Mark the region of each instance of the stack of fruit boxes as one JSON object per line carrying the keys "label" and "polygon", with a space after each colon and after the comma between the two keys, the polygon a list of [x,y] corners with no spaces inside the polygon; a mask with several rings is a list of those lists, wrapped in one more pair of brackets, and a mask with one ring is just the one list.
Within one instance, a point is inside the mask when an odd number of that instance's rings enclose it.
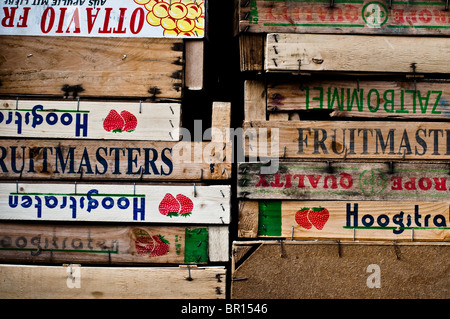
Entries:
{"label": "stack of fruit boxes", "polygon": [[[289,247],[306,247],[307,240],[350,241],[357,246],[353,253],[362,257],[374,241],[409,242],[413,250],[425,243],[425,249],[434,250],[432,242],[447,242],[450,237],[449,192],[450,124],[448,120],[450,67],[441,61],[450,55],[450,14],[444,2],[325,1],[313,0],[290,1],[236,0],[236,30],[239,37],[242,72],[246,75],[244,104],[245,116],[243,127],[246,138],[243,149],[247,158],[238,165],[237,195],[240,201],[238,236],[242,239],[279,239],[283,257],[283,240],[291,241]],[[354,288],[361,284],[357,275],[348,281],[344,292],[334,280],[315,286],[314,281],[290,290],[277,265],[270,274],[274,250],[259,248],[258,254],[266,253],[267,264],[258,264],[256,253],[245,261],[255,245],[264,245],[268,241],[234,242],[233,253],[232,298],[280,298],[324,297],[324,291],[332,298],[354,296]],[[415,296],[419,286],[412,273],[421,271],[413,265],[397,264],[411,280],[406,285],[410,291],[398,290],[392,295],[399,297]],[[321,255],[320,242],[310,250],[312,262],[331,263],[335,256]],[[437,262],[443,255],[430,257],[429,263],[436,261],[436,269],[446,266]],[[370,297],[388,297],[388,288],[375,295],[360,295]],[[286,262],[292,271],[297,268],[295,258]],[[269,291],[258,289],[263,281],[272,287]],[[447,243],[442,243],[440,253],[449,254]],[[317,277],[330,275],[323,267]],[[383,262],[381,255],[372,259],[375,264]],[[430,286],[437,281],[430,279]]]}
{"label": "stack of fruit boxes", "polygon": [[[221,298],[225,296],[225,267],[208,265],[228,261],[228,236],[231,166],[221,159],[207,142],[191,142],[181,132],[183,90],[201,88],[205,5],[203,1],[130,1],[125,5],[119,0],[105,2],[93,1],[75,5],[38,1],[31,4],[2,4],[0,91],[2,96],[0,111],[0,179],[0,220],[1,297],[9,298]],[[229,125],[230,104],[214,102],[212,123]],[[118,270],[121,280],[111,281],[111,272]],[[208,150],[208,160],[192,160]],[[219,150],[226,150],[222,142]]]}

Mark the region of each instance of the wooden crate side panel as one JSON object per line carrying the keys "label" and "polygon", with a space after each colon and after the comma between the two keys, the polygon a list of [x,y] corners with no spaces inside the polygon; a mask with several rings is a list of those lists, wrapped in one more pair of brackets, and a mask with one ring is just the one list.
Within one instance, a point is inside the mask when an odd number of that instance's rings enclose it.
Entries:
{"label": "wooden crate side panel", "polygon": [[[272,33],[267,35],[266,48],[265,70],[277,72],[327,71],[354,72],[409,73],[449,73],[450,71],[442,62],[442,58],[450,55],[447,49],[450,44],[450,39],[445,37],[435,38],[425,37],[417,38],[397,36],[390,37],[355,35],[295,34]],[[416,50],[409,50],[412,46]]]}
{"label": "wooden crate side panel", "polygon": [[0,36],[0,51],[1,61],[0,66],[1,94],[55,95],[64,96],[64,86],[81,86],[83,90],[78,92],[80,97],[107,96],[117,97],[124,96],[131,97],[165,99],[181,99],[181,93],[182,69],[183,43],[181,39],[89,38],[31,37],[21,36]]}
{"label": "wooden crate side panel", "polygon": [[449,277],[448,260],[450,250],[448,244],[425,245],[412,243],[383,243],[295,242],[286,241],[282,242],[264,243],[232,273],[232,278],[240,279],[231,282],[231,299],[238,299],[378,299],[435,299],[448,299]]}
{"label": "wooden crate side panel", "polygon": [[0,137],[33,137],[66,139],[66,138],[122,140],[146,140],[179,141],[179,135],[176,129],[180,128],[181,116],[181,105],[174,103],[116,102],[60,101],[0,100]]}
{"label": "wooden crate side panel", "polygon": [[[357,201],[258,201],[258,237],[276,237],[290,239],[327,239],[350,240],[384,240],[423,241],[450,241],[449,212],[449,201],[435,202],[417,202]],[[253,213],[256,208],[252,205],[245,205],[241,209],[251,209]]]}
{"label": "wooden crate side panel", "polygon": [[428,118],[433,119],[449,119],[449,88],[450,84],[446,81],[423,80],[419,78],[412,78],[407,80],[391,81],[376,81],[357,79],[353,81],[335,80],[306,80],[302,78],[302,80],[292,81],[273,81],[267,85],[267,111],[272,112],[302,112],[323,110],[331,117],[356,117],[375,118],[420,119]]}
{"label": "wooden crate side panel", "polygon": [[201,299],[223,299],[226,295],[226,269],[222,267],[191,268],[190,270],[184,268],[140,267],[86,267],[77,265],[49,266],[0,265],[0,275],[2,282],[0,289],[0,296],[4,299],[184,299],[188,298]]}
{"label": "wooden crate side panel", "polygon": [[238,163],[237,197],[244,199],[254,199],[331,200],[390,200],[394,201],[415,200],[439,201],[450,199],[449,165],[445,163],[397,162],[389,162],[383,163],[371,161],[367,162],[344,162],[340,161],[334,162],[326,161],[320,162],[302,161],[291,162],[281,161],[276,172],[272,174],[263,174],[261,170],[263,166],[258,163]]}
{"label": "wooden crate side panel", "polygon": [[120,141],[104,140],[100,146],[97,140],[75,140],[5,139],[0,144],[0,175],[1,179],[62,180],[76,180],[80,181],[95,180],[99,181],[108,180],[116,180],[141,182],[142,181],[179,181],[226,180],[231,177],[231,165],[227,160],[223,162],[223,158],[211,157],[212,152],[216,150],[218,155],[222,153],[223,143],[212,148],[209,142]]}
{"label": "wooden crate side panel", "polygon": [[450,14],[444,10],[446,6],[444,2],[426,1],[407,3],[393,0],[391,7],[387,2],[374,2],[369,0],[357,1],[334,1],[332,7],[329,1],[317,1],[313,0],[295,1],[240,0],[238,20],[240,32],[269,33],[273,32],[296,33],[376,34],[403,35],[445,35],[450,33]]}
{"label": "wooden crate side panel", "polygon": [[131,226],[69,225],[44,224],[40,225],[25,223],[9,223],[3,222],[0,231],[0,260],[4,263],[12,262],[29,263],[61,263],[106,264],[118,265],[123,264],[181,264],[185,263],[204,264],[210,261],[228,261],[228,255],[226,249],[228,242],[227,226],[205,227],[159,226]]}
{"label": "wooden crate side panel", "polygon": [[421,160],[444,160],[449,158],[450,152],[447,136],[450,132],[449,122],[424,122],[338,121],[247,121],[243,125],[244,132],[248,132],[244,137],[245,153],[247,157],[263,156],[278,157],[282,159],[294,158],[313,159],[371,159],[375,158],[380,159]]}
{"label": "wooden crate side panel", "polygon": [[49,183],[45,184],[31,183],[1,183],[0,187],[2,212],[0,218],[6,220],[84,221],[177,223],[224,224],[230,224],[230,186],[226,185],[222,186],[215,185],[209,186],[183,186],[120,184],[84,184],[79,183],[69,184]]}

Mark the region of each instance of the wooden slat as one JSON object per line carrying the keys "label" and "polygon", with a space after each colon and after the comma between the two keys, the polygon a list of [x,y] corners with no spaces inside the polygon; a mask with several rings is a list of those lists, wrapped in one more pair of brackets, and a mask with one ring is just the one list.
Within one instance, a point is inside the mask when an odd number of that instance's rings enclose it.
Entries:
{"label": "wooden slat", "polygon": [[[246,156],[261,156],[261,154],[269,154],[273,157],[287,158],[356,159],[368,159],[376,157],[378,159],[430,159],[437,160],[450,158],[450,145],[447,138],[450,133],[450,122],[419,122],[341,121],[249,121],[243,124],[244,132],[253,132],[253,138],[247,140]],[[268,145],[269,151],[263,150]]]}
{"label": "wooden slat", "polygon": [[246,80],[244,83],[244,114],[245,120],[249,121],[260,120],[266,120],[266,90],[265,85],[261,81],[253,80]]}
{"label": "wooden slat", "polygon": [[[258,237],[277,237],[289,239],[327,239],[350,240],[371,240],[450,241],[450,223],[449,207],[450,201],[440,202],[424,202],[414,201],[408,202],[374,201],[260,201],[258,205]],[[255,205],[241,205],[241,209],[255,209]],[[248,228],[250,223],[242,226]]]}
{"label": "wooden slat", "polygon": [[262,72],[264,69],[264,52],[265,36],[262,34],[244,34],[239,35],[239,41],[240,63],[240,70],[243,72],[249,71],[250,72]]}
{"label": "wooden slat", "polygon": [[130,222],[176,223],[229,224],[230,220],[230,186],[184,186],[150,185],[116,184],[86,184],[76,183],[72,184],[46,183],[0,183],[0,190],[1,198],[0,202],[1,208],[0,219],[9,220],[32,220],[87,221]]}
{"label": "wooden slat", "polygon": [[446,6],[444,2],[430,0],[417,2],[392,1],[391,8],[387,2],[374,2],[369,0],[353,1],[334,1],[332,7],[330,1],[305,0],[299,1],[239,0],[239,30],[245,32],[270,33],[274,32],[297,33],[335,33],[340,34],[344,33],[361,34],[428,35],[448,35],[450,31],[450,12],[444,10]]}
{"label": "wooden slat", "polygon": [[31,36],[90,37],[98,37],[119,38],[126,37],[149,38],[175,37],[182,38],[200,38],[204,37],[205,1],[194,2],[189,0],[178,1],[177,7],[171,7],[171,0],[164,0],[159,6],[156,2],[144,1],[134,1],[125,3],[121,0],[112,0],[78,1],[72,2],[40,0],[33,3],[8,1],[2,3],[2,10],[0,17],[2,24],[1,35]]}
{"label": "wooden slat", "polygon": [[[105,140],[100,143],[95,140],[69,140],[3,139],[0,143],[0,177],[4,179],[75,180],[81,181],[90,180],[155,181],[179,181],[226,180],[231,177],[231,164],[223,161],[217,157],[210,158],[216,148],[207,142],[122,141]],[[221,151],[223,143],[219,143]]]}
{"label": "wooden slat", "polygon": [[271,81],[267,87],[267,110],[273,112],[312,111],[322,110],[329,113],[331,117],[354,117],[377,118],[420,119],[428,118],[437,119],[448,119],[448,102],[450,98],[450,82],[444,80],[440,81],[426,80],[415,78],[399,81],[375,81],[360,79],[356,79],[352,81],[338,80],[310,80],[303,77],[299,80],[281,81]]}
{"label": "wooden slat", "polygon": [[122,38],[118,39],[104,38],[90,38],[76,37],[72,38],[50,37],[0,36],[0,79],[2,84],[0,88],[0,94],[40,94],[61,96],[65,94],[62,90],[64,85],[74,86],[81,85],[84,90],[77,95],[82,97],[97,96],[112,96],[117,97],[124,96],[144,98],[167,99],[181,99],[181,91],[183,43],[180,39],[151,39]]}
{"label": "wooden slat", "polygon": [[399,162],[361,162],[343,161],[334,162],[324,161],[320,162],[302,161],[291,162],[281,161],[275,174],[261,174],[262,165],[258,163],[238,163],[237,197],[248,199],[344,200],[424,200],[431,201],[450,200],[450,181],[449,172],[450,168],[447,163]]}
{"label": "wooden slat", "polygon": [[0,265],[0,275],[2,282],[0,289],[0,295],[2,299],[132,299],[223,299],[226,295],[226,269],[222,267],[187,268],[151,267],[87,267],[75,265],[55,266],[40,266],[6,265]]}
{"label": "wooden slat", "polygon": [[[450,280],[448,261],[450,254],[449,243],[438,243],[434,244],[387,242],[335,242],[290,241],[276,242],[260,241],[253,244],[260,247],[232,273],[231,299],[373,299],[447,299]],[[248,246],[249,242],[234,242],[233,248],[241,245]]]}
{"label": "wooden slat", "polygon": [[311,71],[367,72],[413,73],[412,63],[415,63],[415,72],[422,73],[450,73],[450,67],[441,61],[450,58],[450,37],[432,38],[428,37],[418,38],[395,36],[390,37],[376,36],[351,35],[293,34],[273,33],[267,35],[265,67],[267,71],[281,72],[286,71],[292,72]]}
{"label": "wooden slat", "polygon": [[56,101],[23,100],[19,101],[7,100],[0,100],[0,137],[22,137],[63,138],[104,139],[179,141],[179,137],[174,130],[180,127],[181,105],[173,103],[145,103],[137,101],[133,103],[128,102]]}
{"label": "wooden slat", "polygon": [[187,89],[192,90],[203,90],[204,72],[204,42],[200,40],[190,41],[186,40],[185,43],[186,60],[185,73],[185,78],[184,85]]}
{"label": "wooden slat", "polygon": [[127,225],[115,226],[89,225],[10,223],[2,222],[0,229],[0,260],[4,263],[72,263],[95,264],[159,264],[163,263],[178,264],[186,263],[203,264],[213,261],[228,261],[227,247],[228,243],[228,226],[191,227],[173,226],[131,226]]}

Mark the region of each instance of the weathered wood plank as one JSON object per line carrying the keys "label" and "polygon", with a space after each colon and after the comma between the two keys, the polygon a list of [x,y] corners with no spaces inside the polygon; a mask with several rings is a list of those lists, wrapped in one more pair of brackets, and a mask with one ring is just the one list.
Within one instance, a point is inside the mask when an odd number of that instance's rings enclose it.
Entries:
{"label": "weathered wood plank", "polygon": [[[381,201],[325,201],[259,201],[258,208],[259,215],[258,220],[258,237],[278,237],[290,239],[327,239],[350,240],[387,240],[450,241],[450,228],[449,201],[441,202],[421,202],[417,201],[405,202]],[[246,205],[241,208],[254,208],[254,205]]]}
{"label": "weathered wood plank", "polygon": [[0,268],[0,275],[2,282],[0,289],[0,295],[2,299],[132,299],[223,299],[226,295],[226,269],[222,267],[201,267],[188,269],[171,267],[88,267],[77,265],[49,266],[31,266],[2,264]]}
{"label": "weathered wood plank", "polygon": [[100,144],[95,140],[80,140],[4,139],[0,143],[0,177],[3,179],[76,180],[80,181],[89,180],[155,181],[179,181],[226,180],[231,178],[231,164],[228,159],[222,162],[223,157],[211,157],[217,147],[222,152],[223,143],[212,145],[208,142],[192,142],[186,141],[176,142],[105,140]]}
{"label": "weathered wood plank", "polygon": [[204,86],[204,42],[200,40],[188,41],[187,39],[185,42],[185,52],[186,57],[184,85],[187,89],[192,90],[202,90]]}
{"label": "weathered wood plank", "polygon": [[0,183],[1,205],[0,219],[9,220],[88,221],[132,222],[175,223],[230,224],[230,186],[183,186],[120,184],[94,184],[24,183]]}
{"label": "weathered wood plank", "polygon": [[228,245],[228,226],[191,227],[173,226],[120,226],[78,225],[11,223],[2,222],[0,229],[0,260],[4,263],[12,262],[29,263],[65,263],[112,264],[134,264],[163,263],[178,264],[187,263],[204,264],[210,261],[228,261],[228,254],[224,254]]}
{"label": "weathered wood plank", "polygon": [[450,167],[448,163],[399,162],[388,162],[384,163],[369,161],[371,162],[332,162],[328,161],[318,162],[301,161],[293,162],[281,161],[275,174],[261,174],[262,163],[238,163],[237,198],[254,199],[334,200],[424,200],[431,201],[450,200]]}
{"label": "weathered wood plank", "polygon": [[239,35],[239,42],[240,64],[240,70],[243,72],[249,71],[250,72],[262,72],[264,69],[264,58],[265,36],[262,34],[248,34],[244,33],[244,34]]}
{"label": "weathered wood plank", "polygon": [[78,92],[78,96],[85,97],[111,96],[116,97],[124,96],[131,97],[163,99],[181,99],[182,71],[183,43],[181,39],[147,39],[125,38],[116,39],[106,38],[88,38],[78,37],[70,38],[52,37],[0,36],[0,94],[34,94],[64,96],[65,84],[70,87],[81,86],[83,90]]}
{"label": "weathered wood plank", "polygon": [[[448,266],[450,251],[448,243],[437,243],[363,242],[335,242],[295,241],[271,242],[266,241],[253,244],[261,246],[232,273],[232,278],[240,279],[231,282],[231,299],[238,299],[389,299],[448,299],[448,288],[450,284],[450,274]],[[249,242],[235,242],[233,248],[239,245],[247,246]]]}
{"label": "weathered wood plank", "polygon": [[245,120],[249,121],[258,120],[266,120],[266,104],[267,96],[265,85],[261,81],[253,80],[246,80],[244,83],[244,116]]}
{"label": "weathered wood plank", "polygon": [[56,36],[69,37],[73,36],[94,37],[109,37],[113,38],[120,37],[159,37],[202,38],[204,34],[205,6],[203,1],[194,2],[189,0],[180,0],[173,7],[171,0],[155,1],[129,1],[125,3],[121,0],[110,0],[108,1],[99,1],[51,2],[51,6],[45,1],[28,3],[24,2],[5,1],[1,6],[0,18],[2,22],[1,35]]}
{"label": "weathered wood plank", "polygon": [[304,78],[296,81],[272,81],[267,86],[267,111],[272,112],[312,111],[323,110],[329,113],[331,117],[354,117],[377,118],[420,119],[428,118],[433,119],[448,119],[449,115],[450,87],[450,82],[446,81],[414,79],[399,81],[376,81],[357,79],[353,81],[337,80],[308,80]]}
{"label": "weathered wood plank", "polygon": [[449,159],[450,153],[450,143],[448,138],[450,133],[450,122],[426,122],[340,121],[246,121],[243,125],[246,142],[245,156],[254,157],[268,154],[274,158],[290,158],[335,159],[339,158],[356,159],[405,159],[412,160],[431,159],[435,160],[444,159]]}
{"label": "weathered wood plank", "polygon": [[272,1],[268,0],[239,0],[239,31],[246,32],[271,33],[275,32],[296,33],[332,33],[410,35],[445,35],[450,33],[450,15],[444,2],[431,1],[431,0],[416,2],[392,1],[391,7],[388,2],[376,2],[368,0],[354,1],[334,1],[332,6],[329,0]]}
{"label": "weathered wood plank", "polygon": [[175,103],[111,102],[74,101],[0,100],[0,137],[25,137],[56,138],[105,139],[178,141],[179,137],[174,130],[180,127],[181,105]]}
{"label": "weathered wood plank", "polygon": [[[450,38],[446,37],[437,38],[433,37],[425,37],[417,38],[397,36],[387,37],[382,36],[305,34],[293,34],[273,33],[267,35],[266,48],[265,70],[277,72],[322,71],[357,72],[408,73],[450,73],[450,68],[441,62],[450,57]],[[416,48],[411,51],[411,47]]]}

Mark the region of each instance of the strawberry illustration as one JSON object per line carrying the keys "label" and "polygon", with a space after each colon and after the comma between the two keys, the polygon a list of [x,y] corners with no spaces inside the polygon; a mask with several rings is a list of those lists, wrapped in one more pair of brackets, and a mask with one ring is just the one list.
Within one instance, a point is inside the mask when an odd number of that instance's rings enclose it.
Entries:
{"label": "strawberry illustration", "polygon": [[186,217],[191,215],[193,208],[193,203],[191,199],[184,195],[180,194],[179,194],[177,195],[176,196],[176,200],[177,199],[181,206],[181,209],[179,213],[180,216]]}
{"label": "strawberry illustration", "polygon": [[329,218],[329,211],[325,208],[319,207],[315,207],[310,210],[308,217],[309,221],[319,230],[322,230]]}
{"label": "strawberry illustration", "polygon": [[174,196],[169,193],[167,193],[162,200],[159,205],[159,210],[162,215],[165,215],[170,217],[174,216],[178,216],[178,214],[180,211],[180,204]]}
{"label": "strawberry illustration", "polygon": [[153,244],[154,244],[151,254],[151,257],[156,257],[166,255],[169,251],[170,245],[169,241],[164,238],[164,236],[160,235],[153,235],[152,237],[154,240]]}
{"label": "strawberry illustration", "polygon": [[124,120],[115,110],[111,110],[105,119],[103,123],[103,125],[104,129],[108,132],[114,132],[112,133],[122,132],[122,130],[125,124]]}
{"label": "strawberry illustration", "polygon": [[312,227],[312,225],[308,218],[308,213],[310,212],[310,208],[304,207],[297,211],[295,216],[295,220],[297,223],[297,224],[306,229],[311,229]]}
{"label": "strawberry illustration", "polygon": [[120,115],[124,121],[124,125],[122,130],[127,132],[131,132],[135,130],[137,126],[137,118],[131,113],[125,110],[120,113]]}
{"label": "strawberry illustration", "polygon": [[138,255],[143,256],[153,257],[162,256],[168,253],[170,247],[170,243],[160,234],[151,236],[149,233],[142,229],[133,229],[133,235],[135,242],[135,247]]}
{"label": "strawberry illustration", "polygon": [[153,250],[154,249],[150,248],[154,246],[154,241],[153,237],[148,234],[145,230],[141,229],[134,229],[133,232],[133,237],[135,241],[135,247],[138,255],[143,256],[149,256]]}

